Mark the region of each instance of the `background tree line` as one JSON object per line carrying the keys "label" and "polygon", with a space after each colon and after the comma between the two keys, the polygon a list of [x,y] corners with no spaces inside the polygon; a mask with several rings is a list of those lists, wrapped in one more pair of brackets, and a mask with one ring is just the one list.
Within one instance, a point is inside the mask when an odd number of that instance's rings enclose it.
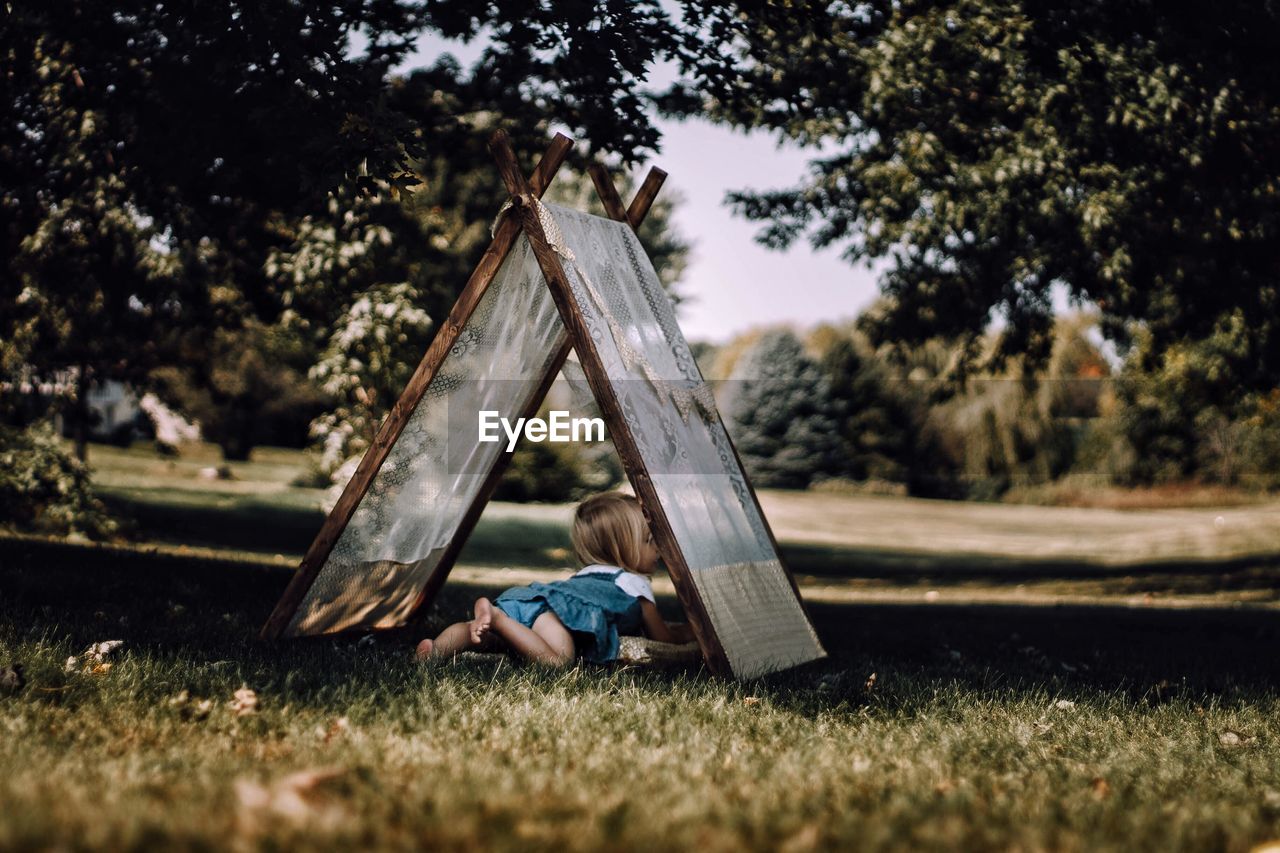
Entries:
{"label": "background tree line", "polygon": [[[999,369],[971,369],[959,380],[953,371],[958,360],[972,356],[965,341],[935,338],[918,345],[888,344],[876,347],[866,332],[890,306],[880,302],[854,322],[821,326],[800,335],[788,329],[755,330],[719,348],[703,347],[701,358],[706,375],[717,378],[722,412],[749,473],[758,485],[788,488],[818,488],[927,497],[989,500],[1055,483],[1129,487],[1191,482],[1264,490],[1280,488],[1280,392],[1247,395],[1250,402],[1232,414],[1215,403],[1221,390],[1206,377],[1215,369],[1213,348],[1205,346],[1179,354],[1154,371],[1145,361],[1146,349],[1138,345],[1122,361],[1105,355],[1095,317],[1080,313],[1055,320],[1047,361],[1032,373],[1015,357]],[[979,357],[987,357],[1001,343],[997,332],[980,341]]]}
{"label": "background tree line", "polygon": [[[777,135],[814,151],[809,177],[791,189],[736,192],[731,200],[770,245],[840,246],[849,261],[884,263],[883,301],[842,343],[806,348],[827,374],[836,403],[812,417],[838,420],[842,434],[870,434],[856,405],[916,371],[953,390],[965,375],[1009,378],[1008,406],[1042,410],[1059,331],[1051,290],[1096,313],[1099,328],[1125,358],[1113,389],[1130,455],[1113,463],[1121,481],[1250,474],[1255,432],[1273,421],[1280,368],[1276,281],[1280,268],[1280,106],[1275,86],[1280,16],[1271,5],[1226,0],[1213,13],[1145,0],[1028,3],[1021,0],[880,0],[859,4],[797,0],[488,3],[345,0],[324,4],[16,1],[0,9],[0,102],[0,368],[5,447],[29,446],[31,409],[18,390],[44,377],[73,375],[80,387],[60,400],[84,450],[87,386],[112,378],[155,389],[200,420],[229,457],[245,456],[276,410],[312,414],[329,463],[357,452],[418,358],[484,242],[483,229],[503,198],[482,142],[496,126],[535,146],[553,122],[624,165],[658,150],[652,115],[696,116]],[[887,445],[858,437],[849,477],[904,476],[919,492],[935,446],[928,429],[904,429]],[[391,73],[423,34],[485,41],[480,59],[465,69],[447,55],[405,75]],[[1035,432],[999,439],[1003,470],[1023,464],[1024,445],[1059,441]],[[957,421],[997,428],[1010,420],[952,394]],[[679,82],[651,92],[645,75],[661,61],[674,62]],[[877,419],[912,424],[920,409],[887,401]]]}

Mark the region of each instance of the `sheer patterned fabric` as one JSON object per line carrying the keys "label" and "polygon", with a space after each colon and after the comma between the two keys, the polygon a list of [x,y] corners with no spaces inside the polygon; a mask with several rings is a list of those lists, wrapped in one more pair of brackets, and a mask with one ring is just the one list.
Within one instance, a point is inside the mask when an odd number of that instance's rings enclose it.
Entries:
{"label": "sheer patterned fabric", "polygon": [[478,442],[478,412],[496,411],[514,423],[546,373],[565,331],[527,238],[521,236],[500,268],[426,390],[286,630],[286,635],[320,634],[354,628],[393,627],[404,623],[500,453],[505,452],[506,441]]}
{"label": "sheer patterned fabric", "polygon": [[[564,265],[575,300],[619,400],[624,415],[691,572],[693,581],[736,677],[749,678],[822,657],[823,650],[781,566],[719,418],[707,417],[698,408],[683,418],[664,385],[689,393],[703,386],[702,377],[676,320],[673,306],[633,231],[622,223],[546,203],[575,259]],[[639,353],[649,370],[623,355],[627,348]],[[656,385],[645,376],[650,371],[665,381]],[[601,307],[590,292],[583,276],[602,299]],[[614,338],[619,331],[627,337],[622,347]]]}

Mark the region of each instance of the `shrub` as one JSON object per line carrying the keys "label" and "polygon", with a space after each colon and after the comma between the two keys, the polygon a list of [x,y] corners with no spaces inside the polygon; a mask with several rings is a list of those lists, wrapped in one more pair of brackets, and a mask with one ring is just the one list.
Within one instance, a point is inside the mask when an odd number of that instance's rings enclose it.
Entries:
{"label": "shrub", "polygon": [[0,527],[11,530],[59,535],[77,535],[104,540],[117,531],[118,525],[91,491],[88,468],[65,449],[51,426],[43,423],[23,429],[0,425]]}

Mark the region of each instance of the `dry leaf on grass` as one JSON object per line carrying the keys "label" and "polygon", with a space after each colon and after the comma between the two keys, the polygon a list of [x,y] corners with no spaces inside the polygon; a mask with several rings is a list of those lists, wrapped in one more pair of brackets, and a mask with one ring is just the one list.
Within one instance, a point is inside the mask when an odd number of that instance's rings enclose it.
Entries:
{"label": "dry leaf on grass", "polygon": [[69,674],[79,671],[87,674],[100,675],[108,673],[112,667],[112,663],[106,660],[110,656],[124,645],[124,640],[109,640],[92,644],[78,656],[67,657],[63,671]]}
{"label": "dry leaf on grass", "polygon": [[352,818],[349,811],[339,800],[333,784],[344,777],[347,771],[342,768],[320,768],[296,772],[268,784],[249,779],[238,779],[234,784],[239,809],[237,817],[241,830],[255,834],[268,828],[271,824],[280,822],[323,832],[335,830]]}
{"label": "dry leaf on grass", "polygon": [[168,704],[179,712],[181,719],[199,721],[207,718],[213,707],[213,699],[194,699],[186,689],[169,699]]}
{"label": "dry leaf on grass", "polygon": [[350,726],[348,718],[344,716],[336,719],[330,723],[327,727],[319,725],[313,730],[317,738],[326,744],[341,736],[345,736],[350,733]]}
{"label": "dry leaf on grass", "polygon": [[0,670],[0,690],[15,693],[19,691],[25,686],[26,682],[24,675],[24,666],[20,663],[14,663]]}
{"label": "dry leaf on grass", "polygon": [[228,704],[231,709],[236,716],[245,716],[258,713],[259,701],[255,691],[246,686],[242,687],[234,692],[233,698]]}
{"label": "dry leaf on grass", "polygon": [[1228,729],[1219,734],[1219,743],[1223,746],[1228,748],[1254,745],[1257,741],[1256,736],[1249,736],[1233,730]]}

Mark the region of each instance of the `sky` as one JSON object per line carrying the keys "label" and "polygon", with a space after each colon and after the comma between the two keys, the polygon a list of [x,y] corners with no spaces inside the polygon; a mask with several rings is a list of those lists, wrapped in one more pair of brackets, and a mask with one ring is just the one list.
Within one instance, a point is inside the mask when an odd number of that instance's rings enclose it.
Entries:
{"label": "sky", "polygon": [[[806,154],[793,147],[779,147],[767,133],[744,134],[700,120],[680,122],[658,119],[655,124],[663,133],[660,153],[638,171],[641,178],[651,164],[669,173],[662,194],[676,193],[683,199],[673,213],[674,227],[694,248],[678,290],[684,298],[677,315],[687,340],[723,343],[739,333],[758,326],[788,324],[802,330],[823,322],[853,318],[875,298],[875,272],[839,259],[838,250],[815,251],[803,240],[784,253],[767,249],[753,241],[760,226],[733,215],[723,200],[729,190],[782,188],[796,183],[805,172]],[[451,52],[465,67],[478,56],[482,46],[476,42],[466,45],[427,34],[420,39],[416,51],[397,69],[403,72],[434,63],[441,52]],[[661,85],[663,70],[659,68],[650,84]]]}

